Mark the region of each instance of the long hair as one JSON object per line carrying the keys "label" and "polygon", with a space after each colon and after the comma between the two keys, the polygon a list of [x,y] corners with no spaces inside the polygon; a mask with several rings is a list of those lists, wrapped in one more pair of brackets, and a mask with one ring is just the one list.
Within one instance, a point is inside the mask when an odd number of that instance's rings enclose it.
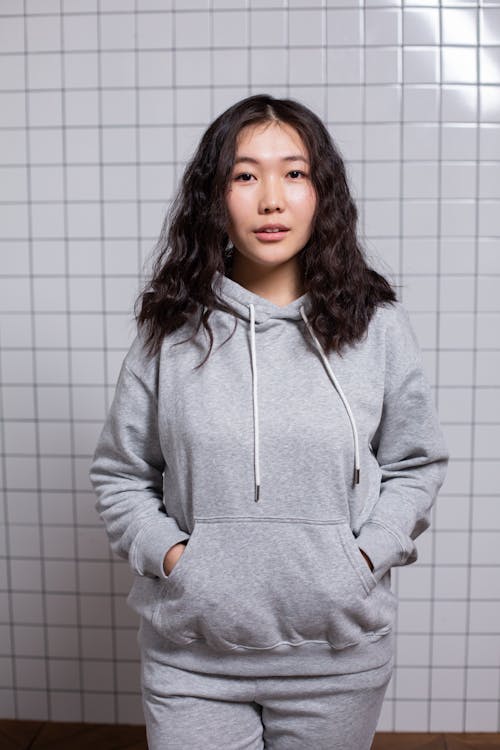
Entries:
{"label": "long hair", "polygon": [[211,354],[214,337],[208,320],[213,309],[231,310],[213,289],[213,277],[216,271],[226,274],[231,266],[231,247],[226,229],[229,221],[225,198],[234,163],[238,135],[243,127],[272,122],[287,123],[297,131],[308,151],[311,177],[317,198],[310,239],[297,256],[305,292],[310,292],[311,304],[310,323],[326,352],[335,351],[341,354],[344,347],[362,338],[377,305],[398,300],[395,291],[386,278],[369,267],[356,232],[358,212],[350,193],[343,159],[331,136],[319,117],[304,105],[292,99],[278,99],[266,94],[259,94],[244,99],[234,104],[216,118],[204,133],[196,151],[186,167],[177,193],[168,211],[155,249],[158,253],[152,267],[152,276],[135,301],[134,309],[137,325],[145,328],[146,349],[152,356],[158,352],[163,338],[197,315],[199,319],[191,337],[179,343],[192,340],[202,324],[210,340],[208,353],[198,367],[202,366]]}

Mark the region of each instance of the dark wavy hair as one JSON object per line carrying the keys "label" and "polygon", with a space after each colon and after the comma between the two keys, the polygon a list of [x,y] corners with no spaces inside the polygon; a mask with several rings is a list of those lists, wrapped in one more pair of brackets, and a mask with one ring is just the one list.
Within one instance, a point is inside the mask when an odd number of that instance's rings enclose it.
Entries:
{"label": "dark wavy hair", "polygon": [[318,116],[298,101],[259,94],[240,100],[217,117],[204,133],[196,151],[187,165],[178,191],[167,213],[155,251],[159,252],[153,264],[152,276],[135,301],[134,309],[137,325],[145,328],[146,349],[152,355],[158,353],[163,338],[197,315],[197,325],[191,336],[178,344],[194,339],[202,323],[210,341],[208,353],[198,367],[203,365],[212,351],[213,335],[209,322],[210,313],[216,308],[232,312],[212,286],[216,270],[229,275],[231,264],[231,245],[226,231],[229,221],[225,197],[232,171],[238,135],[243,127],[274,122],[287,123],[297,131],[308,151],[311,178],[317,197],[312,234],[297,256],[304,288],[311,296],[311,313],[308,318],[325,351],[342,353],[342,348],[362,338],[377,305],[398,300],[395,291],[387,279],[368,266],[356,232],[358,212],[350,193],[343,159],[327,129]]}

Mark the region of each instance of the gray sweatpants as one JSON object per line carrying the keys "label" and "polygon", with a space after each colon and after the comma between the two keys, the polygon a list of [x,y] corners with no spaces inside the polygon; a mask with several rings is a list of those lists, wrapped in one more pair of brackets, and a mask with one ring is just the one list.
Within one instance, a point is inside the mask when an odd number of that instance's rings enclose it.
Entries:
{"label": "gray sweatpants", "polygon": [[393,658],[381,667],[355,673],[320,676],[238,677],[189,671],[154,661],[154,650],[141,650],[141,680],[142,700],[149,750],[301,750],[370,750],[386,690],[393,672]]}

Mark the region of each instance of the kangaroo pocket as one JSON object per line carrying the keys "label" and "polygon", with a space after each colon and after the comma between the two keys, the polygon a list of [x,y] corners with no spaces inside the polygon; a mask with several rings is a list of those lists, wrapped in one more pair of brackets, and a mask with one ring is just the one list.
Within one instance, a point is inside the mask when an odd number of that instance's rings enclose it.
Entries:
{"label": "kangaroo pocket", "polygon": [[187,546],[167,579],[158,579],[157,602],[152,617],[152,624],[160,634],[180,645],[202,638],[216,650],[241,649],[270,649],[282,644],[299,644],[305,641],[325,641],[338,650],[357,643],[366,638],[376,639],[391,629],[396,605],[394,593],[382,581],[378,583],[360,552],[348,523],[341,521],[324,522],[303,520],[251,519],[196,519]]}

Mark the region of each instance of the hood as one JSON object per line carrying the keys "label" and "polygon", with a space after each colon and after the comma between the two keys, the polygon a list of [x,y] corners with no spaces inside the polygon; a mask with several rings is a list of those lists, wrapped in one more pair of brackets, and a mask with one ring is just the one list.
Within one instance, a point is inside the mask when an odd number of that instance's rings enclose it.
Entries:
{"label": "hood", "polygon": [[[347,399],[331,367],[328,357],[316,336],[307,316],[311,306],[311,298],[308,291],[285,306],[280,306],[252,292],[220,272],[216,271],[213,282],[213,289],[235,312],[237,316],[247,322],[250,342],[250,364],[252,371],[253,392],[254,442],[255,501],[258,502],[260,497],[259,424],[258,401],[258,357],[255,337],[255,333],[262,324],[274,321],[278,324],[284,320],[303,321],[305,326],[300,328],[309,334],[322,361],[327,374],[343,403],[351,424],[353,436],[353,485],[360,484],[360,466],[358,434],[354,417]],[[262,336],[265,332],[265,326],[261,331]],[[293,368],[293,361],[289,364]]]}
{"label": "hood", "polygon": [[303,305],[308,313],[311,302],[309,292],[304,294],[285,306],[280,306],[250,291],[232,279],[217,271],[214,278],[214,291],[218,292],[225,302],[233,308],[239,317],[248,320],[250,319],[250,305],[254,306],[254,320],[257,325],[264,323],[271,319],[281,320],[285,319],[298,321],[302,319],[300,309]]}

